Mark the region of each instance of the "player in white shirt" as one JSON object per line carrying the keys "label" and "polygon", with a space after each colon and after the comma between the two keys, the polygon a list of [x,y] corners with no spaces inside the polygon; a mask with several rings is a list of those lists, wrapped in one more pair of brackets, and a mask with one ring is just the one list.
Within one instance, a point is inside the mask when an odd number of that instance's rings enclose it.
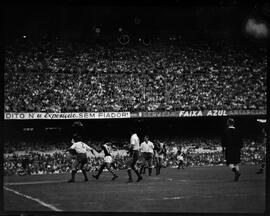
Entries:
{"label": "player in white shirt", "polygon": [[149,175],[150,177],[152,173],[153,163],[154,148],[154,144],[150,141],[149,142],[149,138],[147,135],[144,137],[144,141],[145,142],[141,143],[141,148],[140,146],[141,152],[144,152],[143,157],[144,157],[144,161],[143,163],[140,171],[142,172],[143,168],[147,166],[149,171]]}
{"label": "player in white shirt", "polygon": [[75,176],[78,170],[80,169],[84,175],[85,181],[88,181],[88,178],[86,172],[86,167],[85,167],[88,161],[87,160],[87,156],[86,152],[89,151],[91,151],[94,155],[93,149],[86,144],[81,141],[81,137],[79,136],[75,136],[71,141],[73,145],[68,149],[66,150],[64,154],[67,152],[68,152],[73,156],[74,160],[72,165],[72,169],[71,178],[68,182],[75,182]]}
{"label": "player in white shirt", "polygon": [[130,140],[129,153],[131,157],[131,158],[128,164],[128,171],[127,169],[129,180],[128,178],[128,182],[133,182],[131,171],[131,168],[135,172],[138,178],[137,181],[138,183],[141,179],[142,181],[142,178],[137,168],[136,169],[136,164],[139,158],[139,155],[140,143],[138,135],[133,131]]}
{"label": "player in white shirt", "polygon": [[113,177],[112,180],[114,180],[119,176],[117,176],[112,168],[112,164],[113,160],[111,154],[113,145],[109,142],[110,143],[106,143],[100,147],[102,148],[100,149],[99,150],[95,148],[96,151],[100,153],[101,152],[103,151],[105,155],[104,161],[102,165],[100,167],[97,174],[92,176],[97,179],[98,179],[101,174],[102,173],[104,168],[106,167],[111,174],[112,172]]}

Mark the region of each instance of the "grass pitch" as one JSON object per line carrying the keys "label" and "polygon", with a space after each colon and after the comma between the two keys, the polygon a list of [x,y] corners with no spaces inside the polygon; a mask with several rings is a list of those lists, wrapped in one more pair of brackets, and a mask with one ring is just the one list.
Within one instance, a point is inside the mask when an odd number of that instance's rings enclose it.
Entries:
{"label": "grass pitch", "polygon": [[[31,176],[13,176],[4,178],[4,211],[71,211],[116,212],[204,212],[216,213],[218,212],[227,213],[231,212],[244,213],[263,213],[265,210],[265,174],[260,175],[256,174],[259,166],[248,165],[240,166],[241,176],[239,182],[233,182],[233,173],[225,166],[201,167],[194,167],[183,169],[163,168],[160,175],[156,176],[154,171],[152,176],[143,175],[143,180],[138,183],[127,183],[127,175],[126,171],[118,171],[119,178],[111,182],[112,175],[104,171],[99,180],[92,178],[92,173],[88,173],[89,178],[89,182],[83,182],[83,177],[81,173],[76,174],[76,183],[67,183],[66,181],[70,178],[70,174],[39,175]],[[133,173],[134,180],[136,180],[135,174]]]}

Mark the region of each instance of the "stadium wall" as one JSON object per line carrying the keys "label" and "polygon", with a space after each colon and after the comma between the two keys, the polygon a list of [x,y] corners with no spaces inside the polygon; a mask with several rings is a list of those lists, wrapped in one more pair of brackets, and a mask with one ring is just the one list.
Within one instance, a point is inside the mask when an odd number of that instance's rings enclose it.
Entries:
{"label": "stadium wall", "polygon": [[[84,125],[82,133],[86,139],[90,139],[108,141],[112,139],[122,139],[128,141],[130,137],[130,129],[135,127],[140,137],[147,134],[151,137],[156,138],[202,137],[212,137],[221,136],[222,133],[226,125],[227,116],[223,116],[219,117],[206,117],[184,118],[171,117],[157,118],[135,118],[113,119],[84,119],[80,120]],[[63,139],[70,140],[72,133],[72,124],[75,120],[69,119],[64,120],[14,120],[4,121],[4,136],[5,140],[28,139],[41,139],[52,140]],[[261,114],[252,116],[234,116],[236,128],[239,128],[244,137],[251,138],[255,138],[260,132],[264,124],[257,122],[258,118],[262,118]]]}

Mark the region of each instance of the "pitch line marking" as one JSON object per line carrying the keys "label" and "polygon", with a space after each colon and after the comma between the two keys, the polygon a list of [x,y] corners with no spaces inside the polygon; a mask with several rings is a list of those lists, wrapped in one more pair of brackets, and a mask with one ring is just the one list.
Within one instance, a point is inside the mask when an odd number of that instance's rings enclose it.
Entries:
{"label": "pitch line marking", "polygon": [[60,180],[58,181],[41,181],[25,182],[8,182],[3,184],[6,185],[24,185],[39,184],[44,184],[55,183],[59,183],[68,182],[66,181]]}
{"label": "pitch line marking", "polygon": [[52,205],[44,202],[39,199],[35,198],[25,194],[21,193],[17,191],[4,186],[3,188],[6,190],[14,193],[25,198],[35,201],[41,205],[46,207],[54,211],[64,211],[60,209],[55,207],[55,206]]}

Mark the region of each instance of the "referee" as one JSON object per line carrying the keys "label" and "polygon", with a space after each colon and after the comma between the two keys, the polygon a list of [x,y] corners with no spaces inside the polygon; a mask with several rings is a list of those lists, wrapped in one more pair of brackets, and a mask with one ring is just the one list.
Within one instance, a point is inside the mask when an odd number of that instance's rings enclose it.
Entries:
{"label": "referee", "polygon": [[222,139],[222,145],[223,153],[225,153],[225,158],[227,166],[234,172],[234,181],[238,181],[241,174],[239,170],[240,157],[241,151],[242,146],[243,148],[243,143],[239,133],[237,129],[234,126],[234,119],[230,118],[227,121],[227,127],[225,131],[224,132]]}

